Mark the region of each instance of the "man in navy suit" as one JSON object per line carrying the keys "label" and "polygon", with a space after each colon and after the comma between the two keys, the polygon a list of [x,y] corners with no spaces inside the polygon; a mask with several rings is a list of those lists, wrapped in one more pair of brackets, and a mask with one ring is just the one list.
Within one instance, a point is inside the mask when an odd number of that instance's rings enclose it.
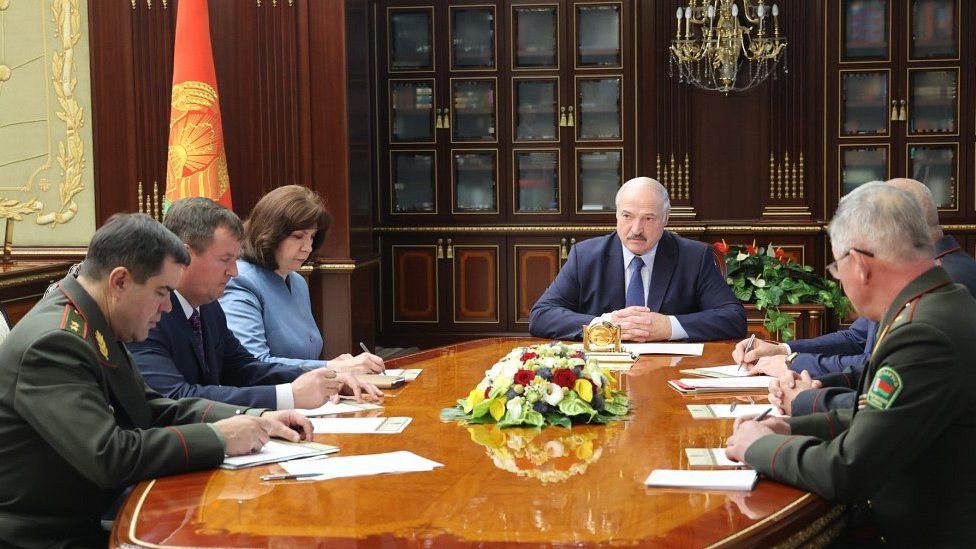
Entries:
{"label": "man in navy suit", "polygon": [[530,331],[534,336],[558,339],[580,339],[583,325],[605,320],[620,326],[622,339],[635,342],[678,340],[702,341],[742,337],[746,330],[745,310],[716,267],[709,245],[685,239],[665,230],[670,210],[669,194],[661,184],[651,178],[639,177],[626,182],[619,190],[616,197],[617,233],[584,241],[574,246],[557,277],[533,307],[530,317]]}
{"label": "man in navy suit", "polygon": [[[860,316],[848,329],[810,339],[784,343],[758,342],[749,353],[742,354],[745,342],[740,342],[733,352],[733,360],[743,360],[752,374],[766,374],[780,377],[775,389],[771,388],[771,396],[794,416],[835,409],[854,407],[856,388],[864,366],[870,358],[877,330],[877,323]],[[935,251],[935,264],[944,268],[952,280],[967,287],[972,295],[976,298],[976,260],[964,251],[952,236],[944,235],[938,219],[938,209],[930,189],[916,179],[896,178],[886,184],[907,191],[922,210]]]}
{"label": "man in navy suit", "polygon": [[226,318],[217,299],[223,292],[228,280],[237,274],[236,262],[240,253],[244,226],[234,213],[206,198],[187,198],[175,202],[166,214],[164,225],[186,243],[191,260],[172,296],[172,310],[164,314],[144,342],[127,344],[148,384],[169,398],[200,397],[233,404],[274,409],[315,408],[341,393],[353,393],[358,399],[362,392],[380,396],[375,387],[358,381],[353,374],[260,361],[247,351],[227,327]]}

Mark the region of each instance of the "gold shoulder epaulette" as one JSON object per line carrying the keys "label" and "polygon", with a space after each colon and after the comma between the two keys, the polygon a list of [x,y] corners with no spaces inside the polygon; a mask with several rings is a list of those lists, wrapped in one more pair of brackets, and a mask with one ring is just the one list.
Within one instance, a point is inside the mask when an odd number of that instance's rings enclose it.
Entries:
{"label": "gold shoulder epaulette", "polygon": [[87,338],[87,323],[83,315],[79,312],[71,305],[67,304],[65,306],[60,325],[60,329],[71,332],[84,339]]}

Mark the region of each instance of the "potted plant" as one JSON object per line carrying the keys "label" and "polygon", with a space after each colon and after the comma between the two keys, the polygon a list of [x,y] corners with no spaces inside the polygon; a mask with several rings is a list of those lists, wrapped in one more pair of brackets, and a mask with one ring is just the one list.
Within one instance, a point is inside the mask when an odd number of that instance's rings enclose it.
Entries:
{"label": "potted plant", "polygon": [[814,273],[812,266],[796,264],[781,248],[775,248],[770,244],[764,248],[756,248],[755,241],[750,246],[729,245],[723,240],[712,245],[723,256],[726,268],[726,279],[737,298],[746,303],[754,304],[759,311],[764,311],[764,326],[772,334],[778,333],[781,341],[790,341],[796,336],[790,326],[794,317],[779,310],[780,305],[808,303],[821,304],[841,319],[847,316],[851,306],[837,282]]}

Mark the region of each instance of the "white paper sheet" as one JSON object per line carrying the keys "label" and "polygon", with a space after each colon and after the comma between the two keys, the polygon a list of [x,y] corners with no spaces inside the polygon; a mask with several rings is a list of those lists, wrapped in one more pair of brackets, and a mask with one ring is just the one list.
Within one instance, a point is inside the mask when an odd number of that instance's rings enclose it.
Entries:
{"label": "white paper sheet", "polygon": [[386,369],[384,373],[387,375],[403,377],[406,381],[410,381],[415,380],[419,376],[423,369]]}
{"label": "white paper sheet", "polygon": [[733,411],[730,404],[691,405],[690,403],[687,407],[692,416],[696,419],[734,418],[749,415],[760,415],[769,409],[773,409],[767,416],[780,417],[785,417],[785,415],[769,404],[737,404]]}
{"label": "white paper sheet", "polygon": [[655,487],[667,487],[712,490],[724,490],[749,491],[753,489],[758,477],[757,471],[751,470],[705,470],[697,471],[656,469],[652,471],[645,481],[645,485]]}
{"label": "white paper sheet", "polygon": [[685,451],[689,460],[689,464],[693,467],[747,467],[746,464],[734,461],[728,458],[725,453],[725,448],[686,448]]}
{"label": "white paper sheet", "polygon": [[320,460],[306,460],[295,462],[287,462],[280,465],[290,474],[318,474],[319,476],[305,478],[300,480],[319,480],[390,473],[430,471],[444,465],[403,450],[388,453],[338,457]]}
{"label": "white paper sheet", "polygon": [[640,354],[688,355],[695,356],[701,356],[703,353],[704,343],[628,343],[623,346],[630,352]]}
{"label": "white paper sheet", "polygon": [[313,409],[296,409],[297,412],[308,417],[312,417],[333,414],[338,414],[358,412],[366,410],[371,410],[382,409],[383,407],[379,405],[365,402],[344,402],[334,403],[328,402],[317,408]]}
{"label": "white paper sheet", "polygon": [[737,364],[720,366],[680,370],[683,373],[694,375],[698,375],[706,377],[720,378],[733,377],[749,377],[748,370],[744,367],[740,368]]}
{"label": "white paper sheet", "polygon": [[243,456],[225,457],[222,467],[233,469],[288,460],[303,457],[338,452],[338,447],[321,444],[288,444],[272,440],[266,443],[262,449],[257,452]]}
{"label": "white paper sheet", "polygon": [[752,376],[750,377],[720,378],[682,378],[678,380],[684,385],[690,387],[697,389],[729,388],[732,389],[768,389],[769,383],[776,378],[769,376]]}
{"label": "white paper sheet", "polygon": [[310,418],[314,434],[400,434],[413,419],[408,417],[375,417],[371,418]]}

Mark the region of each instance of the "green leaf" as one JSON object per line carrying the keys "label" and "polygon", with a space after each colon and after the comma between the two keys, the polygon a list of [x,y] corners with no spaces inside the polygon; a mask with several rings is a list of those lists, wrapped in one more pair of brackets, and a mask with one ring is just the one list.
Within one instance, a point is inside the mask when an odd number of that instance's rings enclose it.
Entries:
{"label": "green leaf", "polygon": [[590,405],[578,397],[575,393],[571,391],[567,395],[558,405],[560,411],[564,414],[568,416],[587,415],[592,417],[596,412]]}
{"label": "green leaf", "polygon": [[572,427],[572,423],[570,419],[563,415],[552,412],[546,414],[545,418],[548,423],[554,426],[560,426],[569,429]]}
{"label": "green leaf", "polygon": [[475,418],[481,417],[489,413],[490,406],[493,399],[486,399],[476,404],[473,408],[471,416]]}
{"label": "green leaf", "polygon": [[604,410],[609,413],[618,416],[626,415],[629,410],[628,406],[608,399],[604,405]]}
{"label": "green leaf", "polygon": [[539,428],[544,426],[546,422],[545,418],[542,414],[538,412],[533,409],[530,409],[524,413],[523,418],[523,424],[528,425]]}

